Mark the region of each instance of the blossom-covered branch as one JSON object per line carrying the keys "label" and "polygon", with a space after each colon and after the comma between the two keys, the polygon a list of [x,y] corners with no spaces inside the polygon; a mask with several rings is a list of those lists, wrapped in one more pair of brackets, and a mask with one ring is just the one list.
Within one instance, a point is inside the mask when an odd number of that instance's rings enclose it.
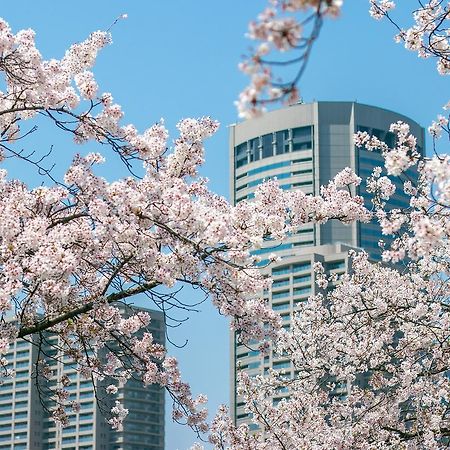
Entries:
{"label": "blossom-covered branch", "polygon": [[[240,94],[236,104],[240,118],[249,118],[262,113],[267,105],[273,103],[282,103],[291,104],[299,100],[298,83],[307,65],[313,46],[319,35],[323,20],[327,16],[336,17],[340,11],[342,0],[271,0],[268,7],[259,15],[257,21],[251,22],[249,28],[248,37],[258,43],[256,48],[239,66],[240,70],[250,78],[250,83]],[[294,67],[294,74],[286,79],[284,72],[285,67]],[[291,52],[292,56],[284,57],[285,52]]]}

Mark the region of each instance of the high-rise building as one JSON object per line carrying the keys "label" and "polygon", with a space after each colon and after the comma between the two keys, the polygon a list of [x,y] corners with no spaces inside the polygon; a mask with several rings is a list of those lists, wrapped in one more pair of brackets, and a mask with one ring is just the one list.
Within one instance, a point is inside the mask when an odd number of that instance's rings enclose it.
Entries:
{"label": "high-rise building", "polygon": [[[307,104],[299,104],[265,114],[259,117],[230,127],[231,195],[233,203],[251,199],[258,184],[265,180],[276,177],[283,189],[292,190],[299,189],[308,194],[318,194],[320,186],[326,184],[342,169],[348,166],[364,179],[371,174],[374,167],[384,165],[380,152],[356,148],[352,141],[355,131],[366,131],[393,146],[396,136],[389,131],[390,124],[399,121],[409,123],[412,132],[417,138],[418,151],[424,153],[424,130],[419,124],[400,114],[380,108],[351,102],[315,102]],[[252,253],[261,257],[261,270],[273,278],[272,289],[264,295],[272,308],[280,313],[286,328],[290,326],[291,317],[299,304],[318,291],[314,281],[313,264],[320,261],[328,273],[343,273],[349,268],[348,251],[352,248],[364,248],[373,260],[379,260],[381,252],[377,242],[381,239],[390,242],[382,235],[376,222],[345,225],[337,221],[330,221],[322,225],[305,225],[281,243],[270,241]],[[265,357],[236,341],[236,335],[232,334],[231,351],[231,412],[236,423],[250,422],[242,401],[236,394],[236,378],[238,370],[244,370],[251,375],[265,374],[270,368],[276,370],[283,369],[288,377],[293,370],[288,360],[271,354]],[[409,199],[403,192],[403,180],[393,177],[397,189],[388,204],[396,208],[409,207]],[[372,205],[363,183],[351,193],[363,196],[366,206],[370,209]],[[282,259],[267,266],[269,253],[274,253]],[[406,174],[414,179],[415,173],[411,170]]]}
{"label": "high-rise building", "polygon": [[[112,430],[97,403],[92,382],[81,377],[69,358],[58,354],[58,336],[45,332],[42,345],[38,347],[33,336],[33,343],[18,339],[12,346],[6,356],[8,368],[16,370],[13,378],[4,378],[0,388],[0,450],[164,450],[164,389],[155,385],[144,387],[142,383],[132,379],[127,384],[118,386],[117,398],[130,412],[119,430]],[[45,406],[53,406],[45,394],[40,396],[36,382],[34,366],[38,358],[39,352],[46,357],[52,371],[52,376],[45,384],[45,389],[54,389],[64,372],[70,380],[70,384],[65,388],[71,393],[69,400],[78,401],[81,407],[79,413],[69,412],[70,425],[64,428],[55,424]],[[165,344],[165,327],[163,313],[134,307],[133,310],[148,311],[151,317],[149,328],[156,342]]]}

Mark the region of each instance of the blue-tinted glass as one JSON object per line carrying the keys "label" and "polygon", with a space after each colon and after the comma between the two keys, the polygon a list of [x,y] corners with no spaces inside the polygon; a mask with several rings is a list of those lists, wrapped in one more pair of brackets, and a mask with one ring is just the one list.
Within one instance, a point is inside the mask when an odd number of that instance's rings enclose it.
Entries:
{"label": "blue-tinted glass", "polygon": [[262,158],[265,158],[273,156],[273,134],[271,133],[266,135],[262,136]]}
{"label": "blue-tinted glass", "polygon": [[309,294],[311,291],[311,289],[309,285],[308,287],[294,288],[294,292],[293,290],[294,295],[300,295]]}
{"label": "blue-tinted glass", "polygon": [[257,255],[261,254],[268,253],[281,250],[292,248],[292,243],[287,243],[289,244],[282,244],[277,246],[265,248],[263,248],[251,251],[252,256],[253,255]]}
{"label": "blue-tinted glass", "polygon": [[311,268],[311,264],[309,263],[305,263],[307,264],[295,264],[294,263],[292,272],[298,272],[310,269]]}
{"label": "blue-tinted glass", "polygon": [[288,161],[286,161],[282,162],[276,163],[261,167],[249,170],[248,172],[248,176],[254,175],[260,173],[267,171],[272,170],[283,167],[290,166],[292,162]]}
{"label": "blue-tinted glass", "polygon": [[292,129],[292,136],[293,146],[292,150],[295,151],[307,149],[312,149],[312,126],[305,127],[298,128]]}
{"label": "blue-tinted glass", "polygon": [[284,298],[289,296],[290,294],[290,292],[288,291],[281,291],[283,292],[273,293],[272,295],[272,299]]}
{"label": "blue-tinted glass", "polygon": [[290,302],[280,303],[282,304],[273,305],[272,308],[274,310],[280,310],[289,309],[290,305]]}
{"label": "blue-tinted glass", "polygon": [[247,154],[247,144],[246,142],[242,144],[241,144],[236,147],[235,148],[235,155],[236,159],[237,159]]}
{"label": "blue-tinted glass", "polygon": [[276,147],[275,151],[277,155],[279,155],[285,153],[285,140],[284,133],[286,132],[280,131],[278,132],[276,132],[276,136],[275,139],[276,143]]}
{"label": "blue-tinted glass", "polygon": [[250,162],[252,162],[256,161],[260,159],[259,154],[259,138],[257,138],[249,141],[250,155]]}

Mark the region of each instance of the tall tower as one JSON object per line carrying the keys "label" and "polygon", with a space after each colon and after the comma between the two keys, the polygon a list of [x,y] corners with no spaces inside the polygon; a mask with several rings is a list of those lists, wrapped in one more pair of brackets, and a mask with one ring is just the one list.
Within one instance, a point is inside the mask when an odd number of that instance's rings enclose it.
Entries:
{"label": "tall tower", "polygon": [[[257,185],[265,180],[277,177],[282,189],[293,190],[298,189],[310,194],[318,194],[320,186],[326,184],[343,168],[349,167],[364,179],[371,174],[375,166],[383,167],[383,159],[380,153],[356,148],[353,143],[353,136],[356,131],[366,131],[392,145],[395,137],[389,130],[390,124],[399,121],[407,122],[417,139],[419,153],[424,151],[424,130],[419,124],[400,114],[380,108],[351,102],[315,102],[307,104],[299,104],[265,114],[260,117],[232,126],[230,130],[230,175],[231,197],[233,203],[252,199]],[[344,273],[349,265],[347,254],[351,248],[364,248],[372,259],[379,260],[381,252],[377,244],[380,239],[389,240],[382,236],[376,223],[345,225],[336,221],[330,221],[323,225],[306,225],[280,243],[269,242],[252,253],[261,257],[261,270],[273,277],[272,290],[264,295],[272,308],[280,313],[284,322],[284,327],[289,328],[292,314],[302,302],[318,291],[314,283],[313,263],[321,261],[327,273]],[[284,370],[288,376],[292,370],[289,360],[271,355],[264,357],[237,342],[233,333],[231,339],[231,412],[236,423],[249,422],[243,403],[236,393],[236,378],[238,370],[244,370],[252,375],[267,373],[269,369]],[[403,180],[393,177],[397,189],[388,204],[400,209],[409,206],[409,198],[403,194]],[[367,209],[372,207],[364,182],[351,193],[363,196]],[[269,253],[276,253],[282,260],[267,266]],[[414,171],[410,171],[409,176],[415,177]]]}
{"label": "tall tower", "polygon": [[[129,414],[119,430],[112,430],[105,418],[96,401],[94,388],[90,379],[84,380],[69,357],[58,354],[58,337],[50,332],[44,332],[41,337],[43,341],[38,349],[36,336],[29,342],[21,339],[14,342],[6,356],[8,363],[8,369],[15,369],[14,378],[4,378],[0,388],[0,450],[164,450],[164,389],[155,385],[144,387],[142,383],[132,379],[127,384],[118,386],[117,399],[129,410]],[[45,389],[55,389],[63,372],[69,377],[70,383],[66,388],[70,393],[69,400],[77,401],[80,405],[80,412],[69,412],[70,425],[64,428],[56,424],[40,402],[47,403],[50,409],[54,405],[44,395],[40,398],[37,386],[33,376],[39,351],[47,356],[53,376],[45,384]],[[158,343],[165,344],[165,326],[163,313],[156,311],[133,307],[133,311],[147,311],[151,317],[149,329]]]}

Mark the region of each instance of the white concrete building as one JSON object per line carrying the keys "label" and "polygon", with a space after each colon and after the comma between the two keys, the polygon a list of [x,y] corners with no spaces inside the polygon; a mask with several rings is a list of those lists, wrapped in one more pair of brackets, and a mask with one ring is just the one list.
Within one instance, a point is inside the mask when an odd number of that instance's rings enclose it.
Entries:
{"label": "white concrete building", "polygon": [[[299,189],[306,193],[317,194],[321,185],[327,184],[342,168],[350,167],[364,179],[370,175],[375,166],[383,166],[381,153],[356,148],[353,143],[353,135],[357,130],[368,131],[392,146],[396,137],[388,131],[390,124],[399,121],[407,122],[417,139],[419,151],[424,152],[424,130],[419,124],[404,116],[384,109],[352,102],[315,102],[308,104],[299,104],[283,109],[267,113],[259,117],[230,127],[230,151],[231,171],[230,175],[231,197],[233,203],[253,198],[255,187],[264,180],[276,177],[284,190]],[[261,257],[261,270],[272,276],[274,281],[271,291],[264,294],[267,301],[275,310],[279,311],[287,328],[298,304],[317,292],[317,287],[314,282],[313,264],[318,261],[322,262],[327,272],[344,273],[349,267],[347,253],[350,248],[364,248],[375,261],[381,256],[378,241],[383,238],[376,223],[345,225],[335,220],[322,225],[306,225],[281,243],[271,241],[252,253]],[[243,403],[236,394],[236,376],[238,370],[244,370],[253,375],[266,373],[270,369],[284,369],[288,377],[293,370],[288,360],[273,355],[262,357],[259,353],[239,344],[234,333],[231,338],[231,411],[236,423],[249,422],[249,418],[243,408]],[[396,207],[408,207],[408,198],[403,193],[403,180],[392,178],[398,189],[388,204]],[[364,183],[354,192],[364,197],[366,206],[370,209],[371,205]],[[269,253],[275,253],[281,257],[280,261],[267,266]],[[415,177],[414,171],[409,171],[408,176]],[[280,393],[280,397],[288,393]]]}

